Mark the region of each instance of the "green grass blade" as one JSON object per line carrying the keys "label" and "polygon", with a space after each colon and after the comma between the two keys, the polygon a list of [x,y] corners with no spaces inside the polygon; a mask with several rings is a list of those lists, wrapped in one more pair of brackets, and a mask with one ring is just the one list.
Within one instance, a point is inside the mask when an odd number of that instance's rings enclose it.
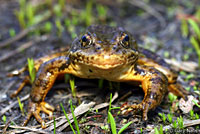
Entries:
{"label": "green grass blade", "polygon": [[28,58],[27,60],[28,62],[28,66],[29,74],[31,79],[31,83],[33,83],[35,79],[36,75],[36,71],[34,67],[34,60],[32,58]]}
{"label": "green grass blade", "polygon": [[192,100],[193,103],[199,108],[200,108],[200,106],[197,102],[196,100]]}
{"label": "green grass blade", "polygon": [[110,113],[111,109],[112,98],[112,94],[111,92],[110,97],[109,108],[108,112],[109,111]]}
{"label": "green grass blade", "polygon": [[120,107],[114,107],[110,108],[110,110],[113,110],[120,109]]}
{"label": "green grass blade", "polygon": [[117,134],[116,127],[115,119],[114,118],[111,113],[112,112],[108,112],[108,115],[110,122],[112,134]]}
{"label": "green grass blade", "polygon": [[54,123],[54,134],[56,134],[56,124],[55,117],[53,117]]}
{"label": "green grass blade", "polygon": [[193,37],[190,37],[190,41],[193,46],[194,47],[196,52],[198,56],[199,67],[200,65],[200,49],[198,41],[194,38],[196,37],[191,36]]}
{"label": "green grass blade", "polygon": [[76,133],[67,115],[64,108],[62,103],[60,103],[60,105],[62,109],[67,120],[69,124],[71,129],[72,129],[73,133],[76,134]]}
{"label": "green grass blade", "polygon": [[73,105],[72,104],[72,100],[70,100],[70,106],[72,114],[76,128],[78,134],[80,134],[80,132],[78,122],[76,117],[74,113]]}
{"label": "green grass blade", "polygon": [[156,126],[154,129],[155,133],[153,134],[159,134],[159,132]]}
{"label": "green grass blade", "polygon": [[70,85],[72,93],[72,96],[75,97],[76,97],[76,90],[75,85],[75,81],[74,77],[71,77],[69,80]]}
{"label": "green grass blade", "polygon": [[20,108],[21,113],[22,111],[22,116],[24,116],[24,112],[23,103],[21,103],[21,101],[19,97],[17,97],[19,106]]}
{"label": "green grass blade", "polygon": [[102,89],[103,88],[103,84],[104,80],[103,79],[99,79],[98,84],[98,88]]}
{"label": "green grass blade", "polygon": [[129,122],[122,127],[119,131],[118,134],[120,134],[129,126],[134,122],[131,121]]}
{"label": "green grass blade", "polygon": [[189,30],[188,25],[188,24],[186,20],[184,19],[182,20],[181,21],[181,32],[183,37],[187,37],[189,32],[188,28]]}
{"label": "green grass blade", "polygon": [[2,118],[4,124],[6,124],[7,118],[4,114]]}
{"label": "green grass blade", "polygon": [[190,19],[188,20],[189,24],[193,27],[192,28],[197,35],[197,36],[200,40],[200,29],[198,25],[194,20]]}

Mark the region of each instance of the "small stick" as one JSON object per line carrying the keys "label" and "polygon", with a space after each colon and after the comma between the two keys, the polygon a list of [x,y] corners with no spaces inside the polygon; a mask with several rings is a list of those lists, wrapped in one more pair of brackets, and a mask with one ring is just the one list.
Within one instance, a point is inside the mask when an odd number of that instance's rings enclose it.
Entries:
{"label": "small stick", "polygon": [[[45,134],[49,134],[53,133],[53,132],[46,130],[38,129],[30,127],[25,127],[13,125],[10,125],[9,128],[19,129],[29,131],[40,133]],[[17,132],[20,130],[16,130],[16,132],[12,130],[11,131],[11,132],[18,133],[24,133],[24,131],[22,132]],[[65,133],[61,132],[56,131],[56,134],[63,134]],[[3,126],[5,126],[4,124]]]}
{"label": "small stick", "polygon": [[149,14],[153,16],[160,22],[162,27],[166,26],[166,24],[165,20],[159,12],[154,9],[156,8],[153,8],[147,4],[142,0],[143,1],[137,0],[130,0],[129,3],[142,9],[148,13]]}
{"label": "small stick", "polygon": [[12,43],[17,41],[18,40],[19,40],[25,36],[30,32],[34,30],[34,28],[32,27],[29,28],[22,31],[17,35],[14,37],[8,39],[0,43],[0,48],[6,47],[7,45],[12,44]]}
{"label": "small stick", "polygon": [[1,62],[11,57],[24,50],[30,47],[34,44],[33,41],[28,41],[30,42],[27,42],[19,47],[15,50],[11,51],[8,53],[7,53],[4,55],[0,57],[0,62]]}
{"label": "small stick", "polygon": [[[19,53],[24,50],[30,47],[36,43],[36,42],[40,42],[39,41],[44,39],[44,36],[40,37],[41,38],[34,40],[36,41],[30,41],[25,43],[19,47],[17,49],[10,52],[0,57],[0,62],[1,62],[17,54],[18,53]],[[46,37],[45,38],[46,40]]]}

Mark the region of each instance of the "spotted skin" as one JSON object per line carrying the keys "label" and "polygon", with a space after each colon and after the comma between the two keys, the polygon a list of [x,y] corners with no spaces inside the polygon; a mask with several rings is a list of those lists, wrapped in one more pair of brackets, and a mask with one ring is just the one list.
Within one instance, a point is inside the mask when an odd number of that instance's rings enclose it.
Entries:
{"label": "spotted skin", "polygon": [[[62,74],[71,74],[81,78],[88,78],[92,79],[94,78],[105,79],[110,81],[121,82],[141,83],[145,95],[143,100],[140,104],[128,105],[122,105],[121,110],[125,113],[136,110],[143,110],[143,120],[148,120],[147,115],[148,111],[157,107],[162,101],[168,90],[184,98],[187,93],[181,85],[177,83],[177,73],[173,71],[167,63],[159,56],[145,49],[138,47],[136,42],[132,35],[122,28],[105,26],[94,25],[89,27],[84,34],[76,38],[72,43],[72,45],[69,51],[65,51],[47,56],[36,60],[35,67],[37,71],[36,79],[33,84],[30,96],[31,96],[29,104],[29,110],[27,118],[24,123],[25,126],[33,115],[39,123],[41,123],[42,128],[46,127],[44,120],[39,115],[40,111],[42,111],[49,115],[50,118],[52,118],[54,108],[45,102],[44,100],[48,92],[53,85],[57,77]],[[20,70],[19,74],[27,70],[26,66],[25,68]],[[23,86],[19,87],[21,91]]]}

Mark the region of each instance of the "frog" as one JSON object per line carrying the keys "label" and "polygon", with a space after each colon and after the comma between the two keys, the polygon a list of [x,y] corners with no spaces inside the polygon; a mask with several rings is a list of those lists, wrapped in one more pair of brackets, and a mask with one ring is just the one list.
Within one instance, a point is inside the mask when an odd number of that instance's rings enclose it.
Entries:
{"label": "frog", "polygon": [[[122,113],[126,113],[137,110],[142,111],[142,120],[147,121],[148,117],[147,115],[149,111],[155,109],[163,100],[167,92],[170,92],[185,99],[187,98],[188,93],[181,84],[177,81],[178,73],[172,69],[170,65],[166,63],[164,59],[160,56],[148,50],[138,46],[136,40],[132,34],[121,27],[113,27],[105,25],[90,25],[83,34],[81,34],[72,42],[71,47],[59,52],[51,54],[35,60],[36,78],[32,85],[31,89],[28,113],[23,125],[26,125],[32,116],[40,123],[42,128],[46,128],[45,121],[40,117],[40,112],[45,112],[51,120],[55,109],[55,108],[46,102],[45,101],[45,97],[54,84],[57,77],[64,74],[70,74],[80,78],[91,79],[104,79],[113,82],[126,82],[132,84],[136,83],[141,86],[144,93],[144,99],[138,104],[126,104],[121,107]],[[28,81],[28,75],[14,94],[14,96],[19,93],[24,86]],[[13,75],[19,75],[28,69],[27,64],[24,68],[12,74]]]}

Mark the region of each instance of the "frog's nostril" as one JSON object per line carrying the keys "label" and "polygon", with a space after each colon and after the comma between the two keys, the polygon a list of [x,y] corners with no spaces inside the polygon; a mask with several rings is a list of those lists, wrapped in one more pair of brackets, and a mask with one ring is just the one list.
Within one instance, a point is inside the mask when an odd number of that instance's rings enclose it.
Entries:
{"label": "frog's nostril", "polygon": [[117,48],[117,46],[113,46],[113,48],[111,49],[116,50]]}

